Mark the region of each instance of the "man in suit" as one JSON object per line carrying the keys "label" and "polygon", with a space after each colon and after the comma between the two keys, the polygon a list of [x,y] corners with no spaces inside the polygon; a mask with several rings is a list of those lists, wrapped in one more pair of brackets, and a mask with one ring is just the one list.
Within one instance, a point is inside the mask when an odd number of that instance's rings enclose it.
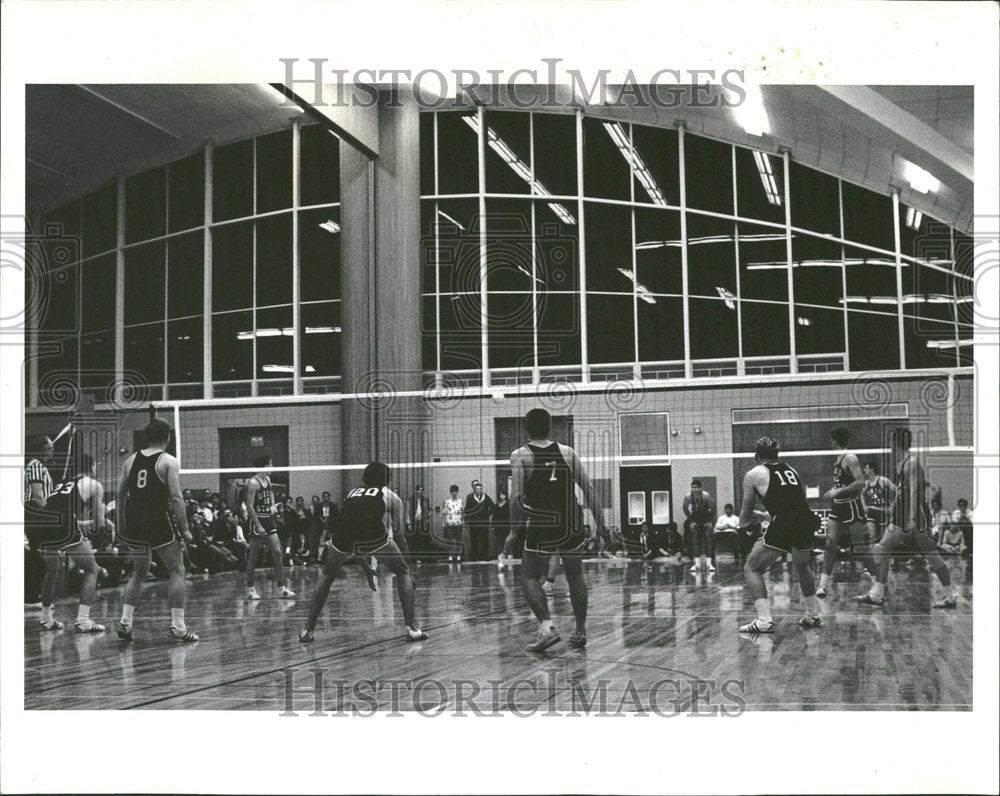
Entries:
{"label": "man in suit", "polygon": [[422,485],[417,484],[414,493],[407,502],[407,530],[410,535],[410,545],[418,561],[422,554],[426,554],[430,547],[428,534],[431,518],[431,509],[429,501],[425,496]]}
{"label": "man in suit", "polygon": [[492,499],[485,494],[482,484],[476,479],[472,484],[473,491],[467,496],[463,514],[469,531],[470,543],[470,561],[484,561],[489,560],[489,529],[491,517],[496,512],[496,507]]}

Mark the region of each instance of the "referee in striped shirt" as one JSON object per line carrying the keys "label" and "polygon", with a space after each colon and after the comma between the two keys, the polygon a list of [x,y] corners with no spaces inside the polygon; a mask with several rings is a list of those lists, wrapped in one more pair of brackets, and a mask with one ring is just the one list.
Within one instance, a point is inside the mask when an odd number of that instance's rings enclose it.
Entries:
{"label": "referee in striped shirt", "polygon": [[[54,444],[48,436],[37,436],[28,442],[28,459],[25,469],[24,499],[26,540],[29,524],[39,521],[33,512],[43,510],[53,487],[53,483],[45,462],[50,461],[54,451]],[[44,562],[36,546],[32,545],[25,550],[24,600],[27,605],[40,605],[41,593],[44,571]]]}

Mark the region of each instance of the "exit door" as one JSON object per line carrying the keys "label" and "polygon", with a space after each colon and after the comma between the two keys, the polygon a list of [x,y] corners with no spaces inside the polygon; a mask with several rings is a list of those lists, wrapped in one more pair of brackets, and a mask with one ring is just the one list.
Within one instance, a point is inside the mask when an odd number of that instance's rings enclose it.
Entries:
{"label": "exit door", "polygon": [[620,490],[621,524],[622,531],[627,534],[632,534],[637,538],[642,525],[647,524],[650,530],[665,530],[666,525],[672,521],[671,498],[671,469],[669,465],[656,465],[658,466],[620,467]]}

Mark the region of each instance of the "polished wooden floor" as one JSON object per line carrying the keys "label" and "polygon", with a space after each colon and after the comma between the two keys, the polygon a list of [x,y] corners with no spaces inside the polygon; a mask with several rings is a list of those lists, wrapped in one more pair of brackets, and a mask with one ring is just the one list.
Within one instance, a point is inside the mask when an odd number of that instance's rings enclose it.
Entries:
{"label": "polished wooden floor", "polygon": [[[543,655],[523,650],[537,630],[520,590],[519,572],[499,574],[495,564],[417,565],[417,608],[430,640],[416,644],[403,643],[403,622],[390,576],[382,575],[378,594],[369,592],[356,568],[335,584],[312,646],[296,640],[319,569],[295,567],[290,585],[298,594],[297,602],[269,598],[274,584],[262,583],[263,601],[248,604],[239,574],[198,575],[189,580],[187,620],[202,640],[185,646],[167,637],[166,583],[148,582],[136,614],[134,642],[121,642],[114,632],[120,612],[120,591],[101,590],[91,615],[108,626],[106,634],[82,636],[71,632],[75,603],[57,604],[56,616],[66,622],[66,631],[38,633],[38,609],[25,609],[25,708],[30,709],[215,709],[285,711],[288,676],[296,689],[293,708],[304,715],[314,710],[313,670],[324,670],[324,710],[362,706],[454,712],[463,696],[480,690],[473,704],[483,710],[572,711],[581,692],[589,698],[605,689],[609,712],[653,709],[671,712],[768,710],[972,710],[972,567],[959,559],[948,563],[962,598],[957,611],[931,610],[938,580],[920,565],[895,571],[890,578],[891,600],[883,610],[860,607],[850,599],[869,584],[859,565],[841,564],[830,597],[822,603],[823,628],[805,631],[796,624],[803,610],[790,565],[775,565],[768,581],[778,627],[775,636],[742,637],[736,627],[754,616],[739,567],[726,556],[715,574],[689,574],[686,566],[596,560],[585,565],[590,591],[589,647],[572,650],[564,643],[572,629],[572,614],[564,580],[560,577],[550,605],[564,641]],[[386,680],[406,680],[394,701]],[[348,683],[340,692],[334,680]]]}

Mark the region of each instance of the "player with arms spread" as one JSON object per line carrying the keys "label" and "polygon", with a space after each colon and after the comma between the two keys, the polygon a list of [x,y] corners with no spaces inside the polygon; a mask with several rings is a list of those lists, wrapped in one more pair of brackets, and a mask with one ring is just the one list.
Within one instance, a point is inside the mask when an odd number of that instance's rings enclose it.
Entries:
{"label": "player with arms spread", "polygon": [[[588,543],[595,543],[603,533],[603,513],[599,498],[575,450],[550,439],[552,422],[550,414],[541,407],[529,411],[524,419],[529,442],[511,453],[513,483],[511,493],[511,517],[515,529],[523,525],[525,537],[522,564],[523,587],[526,598],[539,623],[538,639],[526,648],[532,652],[542,652],[562,640],[551,620],[545,593],[539,579],[546,575],[549,556],[559,555],[563,561],[576,627],[568,642],[572,647],[581,648],[586,645],[586,622],[588,603],[588,590],[582,571],[582,559]],[[589,539],[585,536],[582,510],[576,499],[575,486],[580,487],[594,520],[593,531]]]}
{"label": "player with arms spread", "polygon": [[744,477],[740,521],[741,529],[753,524],[755,502],[759,498],[772,518],[770,523],[749,554],[744,569],[746,580],[758,612],[758,618],[738,628],[741,633],[773,633],[776,625],[772,618],[763,574],[784,555],[790,553],[806,606],[806,614],[798,622],[805,628],[819,627],[821,623],[813,576],[809,565],[814,533],[821,524],[818,516],[809,509],[802,483],[796,470],[779,458],[779,443],[763,436],[755,442],[756,465]]}

